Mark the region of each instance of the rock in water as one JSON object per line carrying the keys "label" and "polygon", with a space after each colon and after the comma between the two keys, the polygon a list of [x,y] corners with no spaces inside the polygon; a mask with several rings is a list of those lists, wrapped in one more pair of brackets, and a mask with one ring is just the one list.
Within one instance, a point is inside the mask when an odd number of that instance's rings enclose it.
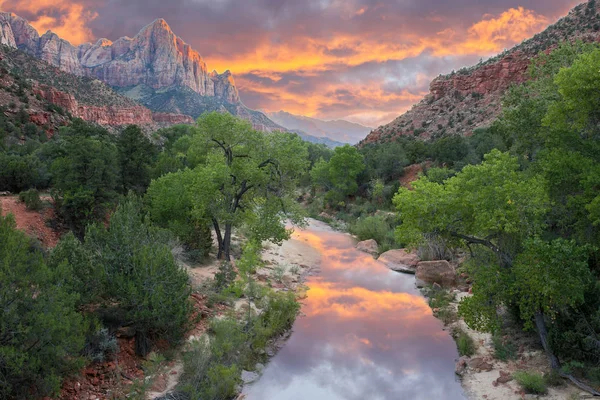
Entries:
{"label": "rock in water", "polygon": [[243,370],[241,376],[241,378],[244,384],[248,384],[253,382],[255,381],[259,378],[259,374],[255,372]]}
{"label": "rock in water", "polygon": [[376,256],[379,253],[378,244],[375,240],[371,239],[368,240],[359,242],[356,246],[357,250]]}
{"label": "rock in water", "polygon": [[421,287],[425,284],[433,285],[435,282],[444,288],[450,288],[456,283],[456,271],[447,260],[439,260],[437,261],[431,261],[419,262],[417,266],[416,272],[417,286]]}
{"label": "rock in water", "polygon": [[409,252],[403,249],[396,250],[391,250],[384,253],[377,260],[382,262],[390,269],[394,271],[406,273],[415,274],[417,266],[419,262],[419,257],[415,253]]}

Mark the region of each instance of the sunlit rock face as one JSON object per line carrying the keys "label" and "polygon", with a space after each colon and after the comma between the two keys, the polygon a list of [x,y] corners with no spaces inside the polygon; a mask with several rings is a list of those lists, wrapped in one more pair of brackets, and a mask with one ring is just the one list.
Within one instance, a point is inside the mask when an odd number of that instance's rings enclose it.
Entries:
{"label": "sunlit rock face", "polygon": [[175,35],[165,20],[159,19],[143,28],[134,38],[123,37],[113,42],[106,39],[100,39],[94,44],[86,43],[76,47],[49,31],[40,36],[36,30],[23,19],[11,13],[0,13],[0,41],[6,45],[19,48],[69,73],[97,78],[111,86],[122,87],[130,87],[142,85],[155,89],[170,87],[186,87],[203,96],[214,97],[229,103],[238,103],[240,99],[233,77],[229,71],[223,74],[209,73],[205,63],[199,54],[180,38]]}

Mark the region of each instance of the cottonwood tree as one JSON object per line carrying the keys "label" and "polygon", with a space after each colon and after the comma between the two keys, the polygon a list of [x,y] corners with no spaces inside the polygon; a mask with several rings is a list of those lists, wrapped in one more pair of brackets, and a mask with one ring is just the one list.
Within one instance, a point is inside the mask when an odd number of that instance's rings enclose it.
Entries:
{"label": "cottonwood tree", "polygon": [[[194,208],[192,213],[196,221],[207,220],[213,225],[219,246],[218,257],[229,260],[231,249],[231,236],[234,228],[245,226],[252,240],[280,242],[289,236],[284,220],[289,219],[294,223],[301,223],[303,219],[301,211],[294,198],[297,180],[307,168],[308,158],[306,147],[297,136],[276,132],[264,133],[255,131],[249,123],[229,114],[219,113],[209,113],[199,118],[186,154],[187,158],[195,160],[196,167],[192,170],[181,171],[168,178],[175,183],[179,179],[192,182],[185,185],[193,200]],[[164,183],[159,179],[150,187],[160,184]]]}
{"label": "cottonwood tree", "polygon": [[[501,306],[516,306],[527,327],[535,326],[553,367],[559,369],[560,363],[548,343],[547,317],[555,314],[557,310],[583,304],[585,290],[591,278],[587,264],[588,250],[573,241],[557,240],[550,242],[540,239],[547,227],[546,218],[551,206],[546,183],[542,176],[521,171],[517,158],[493,149],[481,165],[465,167],[461,172],[441,183],[435,183],[424,177],[413,183],[414,190],[400,189],[394,200],[402,223],[396,230],[397,240],[414,246],[422,243],[428,234],[441,236],[452,245],[469,249],[472,256],[470,271],[474,279],[473,296],[464,300],[458,309],[468,325],[477,329],[492,331],[498,328],[497,310]],[[588,390],[594,390],[579,383],[571,375],[564,375]]]}

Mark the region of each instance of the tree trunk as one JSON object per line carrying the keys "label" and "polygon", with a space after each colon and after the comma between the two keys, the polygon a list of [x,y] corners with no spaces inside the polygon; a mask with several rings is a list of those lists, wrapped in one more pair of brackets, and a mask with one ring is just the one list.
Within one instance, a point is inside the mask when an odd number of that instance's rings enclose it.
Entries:
{"label": "tree trunk", "polygon": [[230,254],[232,226],[230,222],[225,225],[225,231],[223,241],[223,250],[224,256],[226,261],[230,261]]}
{"label": "tree trunk", "polygon": [[222,259],[223,253],[223,239],[220,228],[218,222],[214,217],[212,220],[215,231],[217,237],[218,245],[218,252],[217,259]]}
{"label": "tree trunk", "polygon": [[547,329],[543,312],[537,312],[534,318],[537,329],[544,349],[550,361],[552,369],[557,371],[561,377],[568,379],[579,388],[590,393],[595,396],[600,396],[600,392],[580,381],[572,375],[566,373],[561,370],[561,366],[559,361],[555,354],[554,354],[547,341]]}
{"label": "tree trunk", "polygon": [[151,343],[146,333],[137,330],[135,336],[135,351],[138,356],[145,357],[150,353],[151,347]]}
{"label": "tree trunk", "polygon": [[537,330],[543,347],[549,359],[552,368],[557,370],[561,368],[559,360],[550,348],[547,339],[548,334],[543,312],[537,312],[534,317]]}

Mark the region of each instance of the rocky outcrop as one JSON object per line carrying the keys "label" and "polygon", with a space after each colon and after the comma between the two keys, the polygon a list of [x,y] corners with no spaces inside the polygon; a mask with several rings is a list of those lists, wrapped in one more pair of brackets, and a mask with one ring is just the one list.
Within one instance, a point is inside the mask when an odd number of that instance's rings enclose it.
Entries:
{"label": "rocky outcrop", "polygon": [[478,68],[468,75],[456,74],[449,76],[444,76],[436,78],[430,85],[430,95],[432,100],[436,101],[451,95],[462,97],[475,93],[483,96],[492,94],[499,91],[503,92],[512,85],[522,83],[527,80],[527,71],[530,64],[530,60],[526,55],[519,51],[509,54],[502,58],[497,62],[483,66]]}
{"label": "rocky outcrop", "polygon": [[498,116],[502,110],[501,101],[508,88],[512,85],[521,84],[530,78],[528,71],[532,58],[543,52],[551,52],[561,41],[579,39],[590,42],[600,40],[600,33],[597,29],[597,16],[600,9],[600,2],[597,2],[595,12],[589,12],[588,4],[584,3],[576,7],[566,16],[543,32],[505,52],[484,62],[435,79],[431,83],[429,93],[413,108],[390,123],[373,130],[359,145],[391,141],[400,135],[414,136],[426,139],[456,134],[469,136],[478,128],[489,126]]}
{"label": "rocky outcrop", "polygon": [[229,71],[220,75],[215,72],[209,73],[206,65],[199,53],[172,32],[165,20],[159,19],[145,27],[133,38],[124,37],[112,42],[107,39],[100,39],[94,44],[86,43],[76,47],[49,31],[40,36],[35,29],[23,19],[11,13],[0,13],[1,40],[3,44],[19,48],[67,72],[82,76],[97,78],[111,86],[120,87],[128,87],[143,85],[156,89],[174,86],[186,87],[203,96],[214,97],[229,103],[236,103],[240,101],[233,77]]}
{"label": "rocky outcrop", "polygon": [[379,249],[378,244],[375,240],[371,239],[363,241],[357,243],[356,248],[358,250],[372,255],[375,256],[379,253]]}
{"label": "rocky outcrop", "polygon": [[[206,112],[228,112],[251,122],[255,129],[263,131],[287,130],[272,121],[262,113],[247,108],[241,101],[233,76],[229,70],[220,75],[214,71],[209,73],[201,55],[173,33],[165,20],[159,19],[146,26],[134,38],[124,37],[113,42],[103,38],[93,43],[86,43],[76,47],[49,31],[40,36],[36,30],[23,19],[11,13],[0,13],[0,42],[11,47],[16,47],[58,68],[62,71],[82,77],[95,78],[155,112],[185,114],[195,118]],[[165,121],[164,115],[155,118]]]}
{"label": "rocky outcrop", "polygon": [[394,271],[412,274],[416,273],[417,266],[420,261],[418,255],[412,252],[408,252],[402,248],[397,250],[391,250],[384,253],[378,258],[378,261],[382,262],[390,269]]}
{"label": "rocky outcrop", "polygon": [[[146,107],[140,105],[127,107],[99,106],[80,104],[72,94],[60,91],[48,86],[39,86],[34,89],[34,94],[39,96],[50,103],[60,107],[75,117],[105,126],[121,126],[135,124],[143,126],[151,126],[155,124],[162,126],[166,126],[176,124],[192,124],[194,121],[190,116],[165,113],[154,113]],[[39,121],[38,125],[44,125],[43,116],[35,116]]]}
{"label": "rocky outcrop", "polygon": [[154,122],[162,126],[166,126],[182,124],[194,124],[194,119],[187,115],[168,113],[154,112],[152,116]]}
{"label": "rocky outcrop", "polygon": [[416,273],[417,287],[423,287],[428,284],[432,285],[437,284],[445,288],[451,288],[456,282],[456,272],[453,266],[447,260],[440,260],[436,261],[425,261],[417,263]]}

